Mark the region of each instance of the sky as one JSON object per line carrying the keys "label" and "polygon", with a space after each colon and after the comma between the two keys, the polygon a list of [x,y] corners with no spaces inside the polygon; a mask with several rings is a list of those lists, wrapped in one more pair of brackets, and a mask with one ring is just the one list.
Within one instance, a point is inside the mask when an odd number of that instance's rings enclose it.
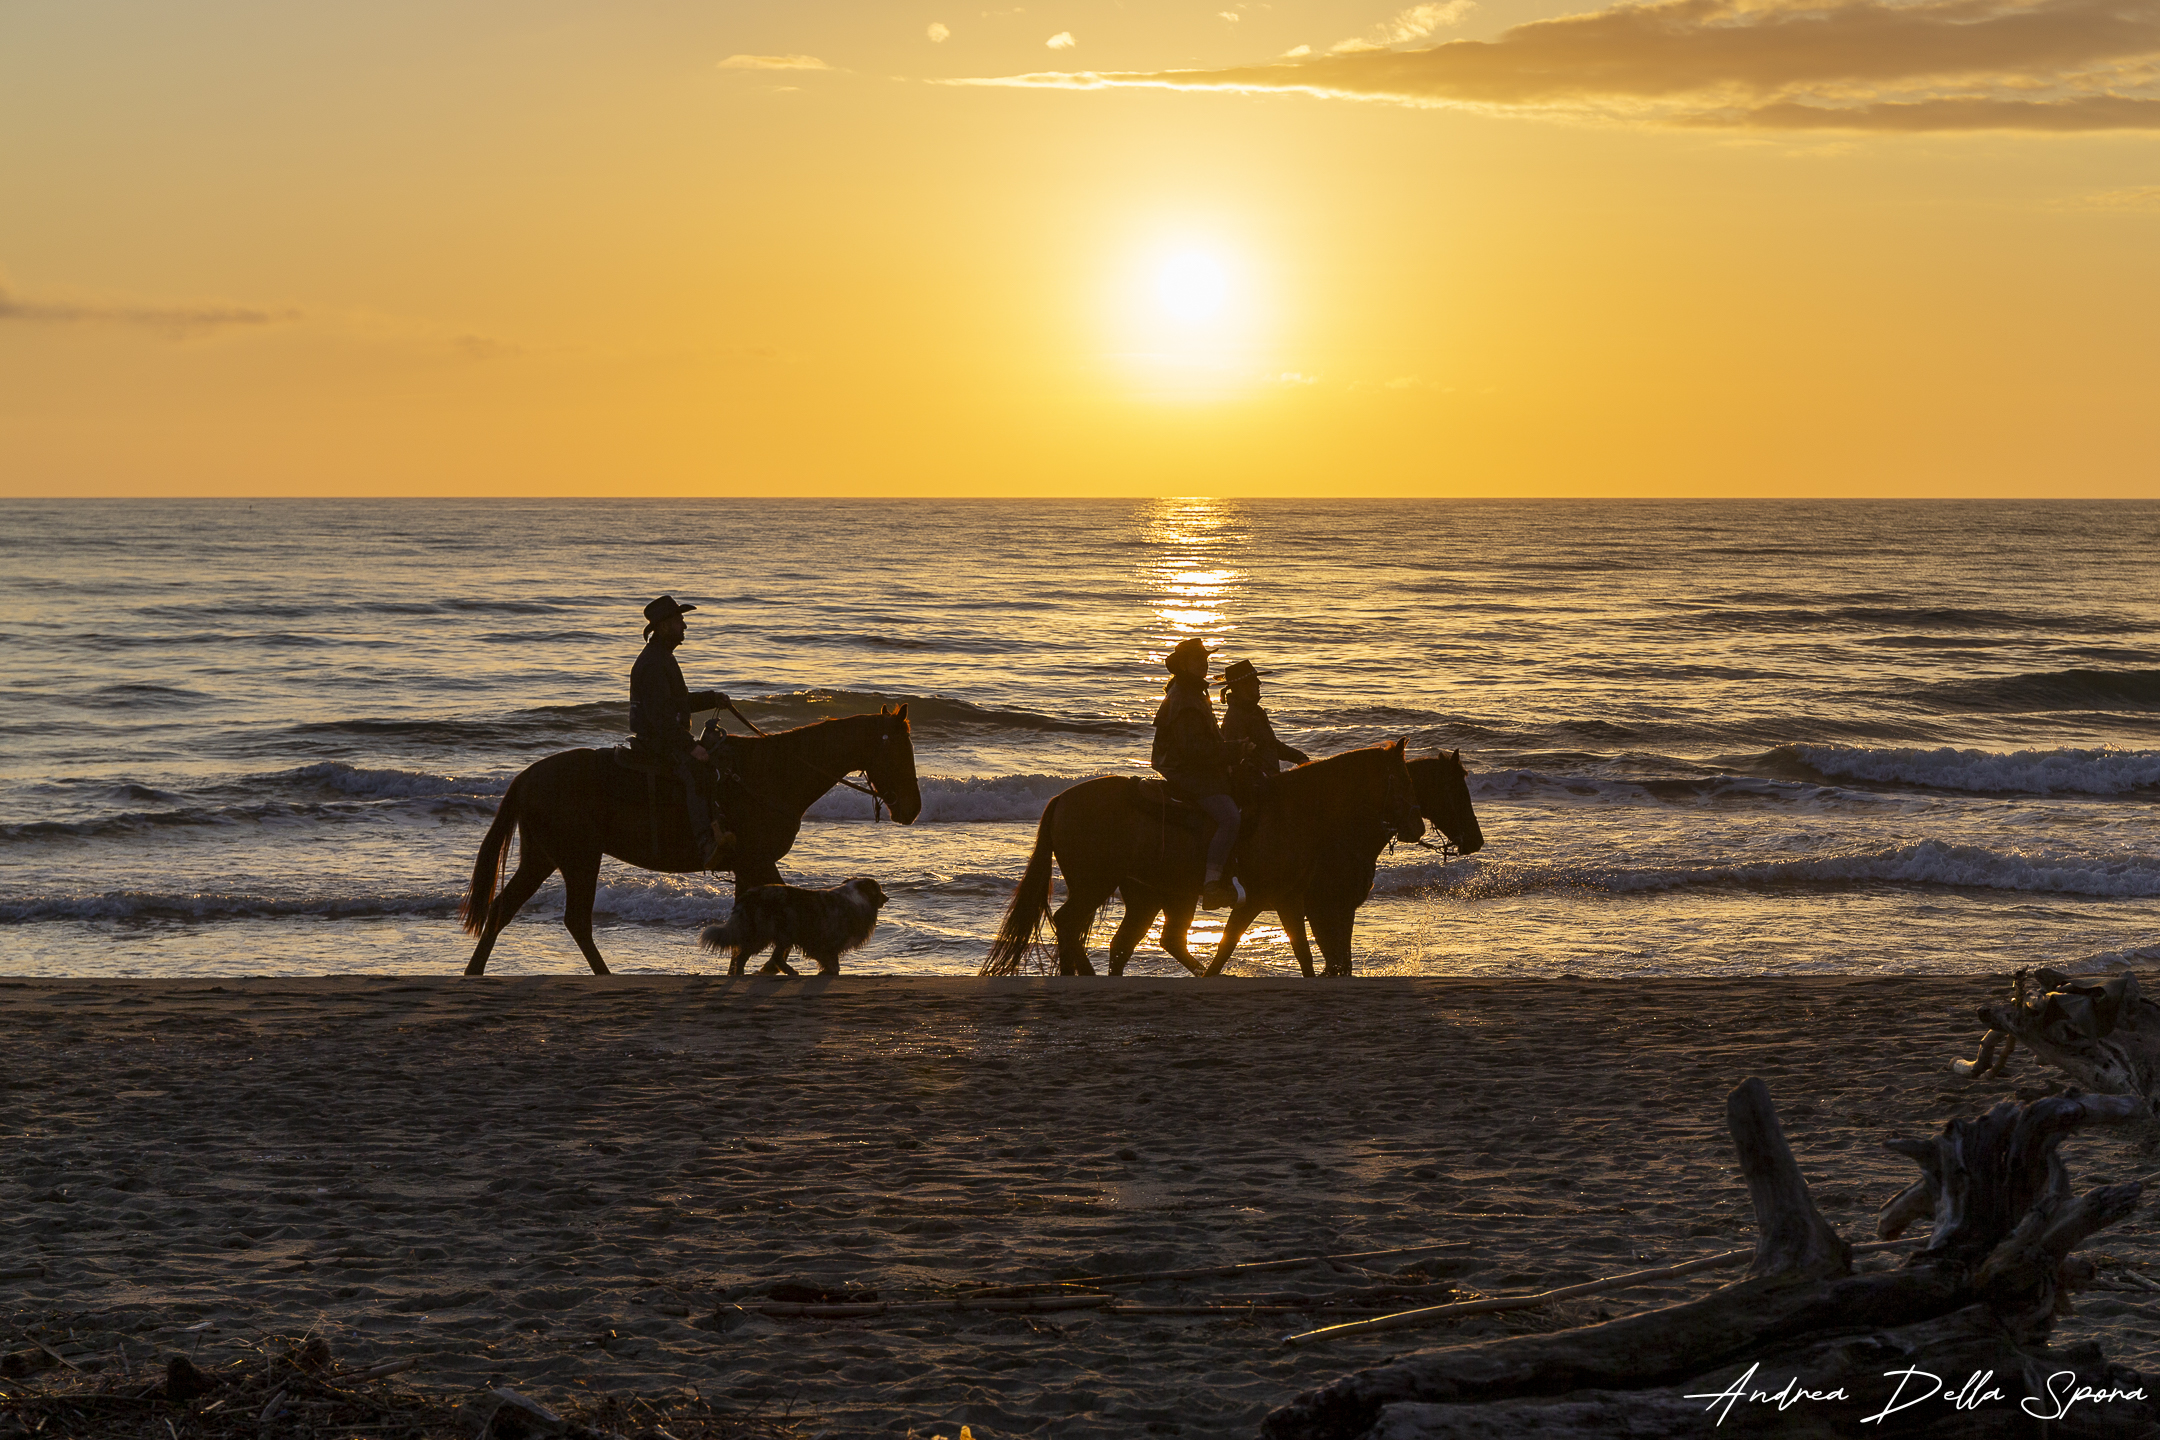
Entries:
{"label": "sky", "polygon": [[2160,496],[2160,0],[1458,0],[1420,5],[1080,0],[965,8],[903,0],[370,1],[367,5],[0,0],[0,496],[173,495]]}

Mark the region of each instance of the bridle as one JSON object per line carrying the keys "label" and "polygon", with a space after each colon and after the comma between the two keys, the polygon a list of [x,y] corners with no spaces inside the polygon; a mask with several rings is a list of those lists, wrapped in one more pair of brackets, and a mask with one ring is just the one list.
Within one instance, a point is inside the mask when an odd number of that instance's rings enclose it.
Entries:
{"label": "bridle", "polygon": [[[828,775],[799,756],[791,754],[787,757],[805,770],[826,782],[827,789],[836,784],[873,799],[873,822],[881,822],[890,805],[881,794],[867,765],[854,770]],[[760,738],[771,738],[730,702],[724,707]],[[752,797],[769,808],[778,809],[772,802],[752,793]],[[862,775],[864,783],[858,783],[847,777],[858,773]],[[881,746],[890,736],[881,733],[879,742]]]}

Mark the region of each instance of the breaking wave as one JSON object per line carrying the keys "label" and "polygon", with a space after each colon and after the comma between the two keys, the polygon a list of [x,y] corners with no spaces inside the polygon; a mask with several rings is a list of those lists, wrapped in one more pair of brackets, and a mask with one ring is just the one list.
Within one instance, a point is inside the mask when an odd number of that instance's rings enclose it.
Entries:
{"label": "breaking wave", "polygon": [[1957,792],[2116,795],[2160,786],[2160,751],[2115,748],[2030,750],[2003,754],[1970,749],[1878,749],[1802,744],[1780,747],[1767,758],[1795,763],[1809,773],[1827,778],[1907,785]]}
{"label": "breaking wave", "polygon": [[2122,899],[2160,896],[2160,857],[2029,856],[1933,840],[1888,848],[1803,859],[1726,864],[1633,867],[1580,865],[1547,866],[1480,860],[1445,865],[1423,862],[1385,867],[1375,888],[1391,894],[1426,892],[1474,900],[1546,892],[1626,894],[1709,887],[1778,888],[1918,885],[2024,893],[2075,895]]}

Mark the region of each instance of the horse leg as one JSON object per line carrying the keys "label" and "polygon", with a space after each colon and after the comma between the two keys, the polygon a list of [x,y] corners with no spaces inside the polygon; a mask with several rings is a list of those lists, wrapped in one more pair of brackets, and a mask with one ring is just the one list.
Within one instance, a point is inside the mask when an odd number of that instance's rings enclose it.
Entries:
{"label": "horse leg", "polygon": [[500,933],[557,867],[541,848],[527,839],[521,843],[519,866],[490,907],[487,923],[464,972],[468,976],[482,976],[493,947]]}
{"label": "horse leg", "polygon": [[593,939],[591,922],[601,855],[595,850],[590,856],[564,861],[561,867],[565,886],[565,908],[563,923],[589,963],[594,974],[604,976],[610,973]]}
{"label": "horse leg", "polygon": [[1158,942],[1159,946],[1195,976],[1203,975],[1204,966],[1192,956],[1187,944],[1187,936],[1197,903],[1197,895],[1186,895],[1170,902],[1165,907],[1163,928]]}
{"label": "horse leg", "polygon": [[1226,919],[1223,934],[1215,953],[1203,972],[1205,978],[1218,977],[1244,931],[1258,914],[1261,906],[1248,900],[1232,907]]}
{"label": "horse leg", "polygon": [[1307,931],[1305,913],[1294,911],[1279,911],[1278,914],[1305,978],[1315,978],[1315,970],[1311,946]]}
{"label": "horse leg", "polygon": [[1108,969],[1111,976],[1120,976],[1161,908],[1159,904],[1143,899],[1141,887],[1134,885],[1121,885],[1119,891],[1125,906],[1124,917],[1110,944],[1108,959]]}
{"label": "horse leg", "polygon": [[1352,975],[1352,938],[1355,910],[1347,907],[1338,912],[1315,913],[1310,917],[1314,935],[1325,959],[1324,977],[1348,977]]}
{"label": "horse leg", "polygon": [[1053,927],[1057,937],[1061,975],[1096,975],[1087,953],[1087,935],[1096,914],[1112,892],[1112,885],[1089,891],[1074,887],[1068,876],[1068,898],[1052,915]]}

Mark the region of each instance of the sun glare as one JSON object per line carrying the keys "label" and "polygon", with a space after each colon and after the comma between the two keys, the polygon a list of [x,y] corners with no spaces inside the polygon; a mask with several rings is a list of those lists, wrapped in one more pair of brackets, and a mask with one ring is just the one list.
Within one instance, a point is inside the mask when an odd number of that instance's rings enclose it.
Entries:
{"label": "sun glare", "polygon": [[1157,273],[1155,288],[1160,304],[1174,318],[1187,324],[1211,320],[1222,311],[1230,289],[1228,272],[1214,257],[1201,253],[1183,253],[1170,258]]}

